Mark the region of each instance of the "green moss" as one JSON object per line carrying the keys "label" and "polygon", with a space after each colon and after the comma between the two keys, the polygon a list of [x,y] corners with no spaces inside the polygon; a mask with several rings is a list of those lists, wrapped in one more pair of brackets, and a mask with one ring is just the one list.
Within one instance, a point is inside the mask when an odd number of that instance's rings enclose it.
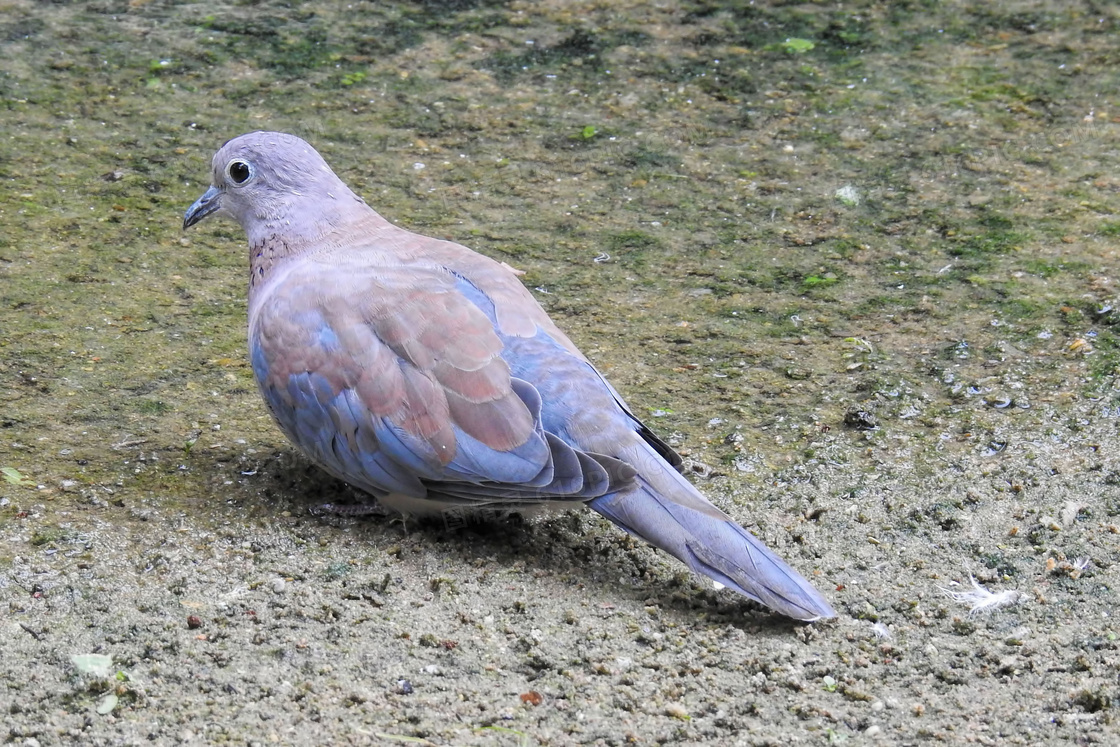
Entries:
{"label": "green moss", "polygon": [[1094,385],[1106,384],[1111,386],[1120,374],[1120,342],[1114,334],[1108,333],[1099,336],[1093,340],[1093,355],[1088,358],[1089,373]]}
{"label": "green moss", "polygon": [[[950,246],[949,253],[953,256],[972,259],[981,258],[987,258],[994,254],[1001,254],[1020,249],[1030,240],[1030,234],[1024,231],[1019,231],[1000,228],[964,237]],[[1011,223],[1001,218],[999,222],[1005,221]]]}
{"label": "green moss", "polygon": [[500,81],[507,83],[524,74],[545,72],[555,74],[562,71],[581,76],[600,73],[606,68],[605,52],[618,46],[643,44],[648,38],[643,32],[629,31],[618,33],[605,33],[583,29],[577,29],[553,45],[533,44],[519,50],[503,49],[476,64],[479,68],[493,73]]}
{"label": "green moss", "polygon": [[802,288],[807,291],[812,290],[817,290],[829,287],[839,282],[839,278],[831,274],[824,275],[810,275],[802,280]]}
{"label": "green moss", "polygon": [[194,255],[195,259],[195,265],[201,267],[217,267],[225,264],[222,259],[214,252],[209,250],[201,249],[195,251]]}
{"label": "green moss", "polygon": [[65,542],[74,535],[72,531],[58,527],[45,526],[39,528],[33,532],[29,540],[32,545],[38,547],[48,545],[54,546]]}
{"label": "green moss", "polygon": [[606,235],[600,243],[604,250],[613,257],[627,266],[633,268],[645,266],[649,258],[647,253],[662,247],[662,243],[660,239],[646,232],[635,229],[627,229]]}
{"label": "green moss", "polygon": [[1041,317],[1049,311],[1049,305],[1028,296],[1012,296],[999,305],[1000,312],[1008,319],[1018,321],[1025,321]]}
{"label": "green moss", "polygon": [[146,399],[140,401],[137,405],[137,409],[141,414],[150,415],[162,415],[170,410],[171,406],[164,402],[159,400]]}
{"label": "green moss", "polygon": [[1025,271],[1043,278],[1051,278],[1057,276],[1066,269],[1061,263],[1038,259],[1027,260],[1024,266]]}

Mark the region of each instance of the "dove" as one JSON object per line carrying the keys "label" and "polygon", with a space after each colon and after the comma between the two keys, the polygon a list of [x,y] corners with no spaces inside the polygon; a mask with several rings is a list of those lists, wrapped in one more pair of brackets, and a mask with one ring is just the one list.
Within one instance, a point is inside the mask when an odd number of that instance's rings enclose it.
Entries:
{"label": "dove", "polygon": [[227,141],[213,156],[211,187],[184,213],[184,230],[213,215],[233,218],[246,232],[249,247],[248,338],[251,367],[269,411],[288,439],[321,469],[373,496],[380,505],[411,518],[469,511],[523,512],[537,506],[586,506],[627,532],[676,557],[694,572],[790,618],[809,622],[836,616],[832,606],[807,580],[706,498],[680,473],[681,457],[637,418],[625,401],[551,319],[509,267],[458,244],[413,233],[388,222],[345,185],[311,145],[290,133],[252,132]]}

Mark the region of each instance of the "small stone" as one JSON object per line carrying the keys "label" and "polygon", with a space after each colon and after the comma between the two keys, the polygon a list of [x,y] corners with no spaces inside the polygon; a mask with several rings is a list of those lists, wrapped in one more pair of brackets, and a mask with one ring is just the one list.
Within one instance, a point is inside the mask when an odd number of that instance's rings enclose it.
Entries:
{"label": "small stone", "polygon": [[271,586],[273,592],[277,594],[281,594],[285,592],[286,588],[286,584],[285,580],[281,578],[277,578],[272,581]]}
{"label": "small stone", "polygon": [[665,706],[665,715],[684,721],[690,720],[690,717],[686,709],[678,704],[672,703]]}
{"label": "small stone", "polygon": [[844,424],[850,428],[861,430],[873,430],[879,427],[877,421],[873,414],[865,410],[854,408],[846,413],[844,417]]}
{"label": "small stone", "polygon": [[848,207],[854,207],[859,205],[862,199],[860,192],[857,188],[852,185],[845,185],[836,190],[834,195],[837,200]]}

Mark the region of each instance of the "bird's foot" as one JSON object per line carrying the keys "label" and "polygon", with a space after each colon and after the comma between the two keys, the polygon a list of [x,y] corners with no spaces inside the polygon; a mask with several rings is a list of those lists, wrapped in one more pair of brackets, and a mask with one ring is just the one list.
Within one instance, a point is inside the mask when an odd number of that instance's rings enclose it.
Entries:
{"label": "bird's foot", "polygon": [[390,511],[375,501],[361,503],[349,504],[324,503],[311,508],[311,513],[318,516],[328,514],[337,516],[352,517],[374,516],[383,517],[394,516],[397,512]]}

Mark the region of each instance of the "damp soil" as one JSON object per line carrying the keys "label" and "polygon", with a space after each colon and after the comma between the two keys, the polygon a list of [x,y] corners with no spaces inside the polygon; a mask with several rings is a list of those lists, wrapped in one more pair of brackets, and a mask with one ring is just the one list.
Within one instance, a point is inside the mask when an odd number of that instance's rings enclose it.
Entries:
{"label": "damp soil", "polygon": [[[0,741],[12,744],[749,744],[1111,744],[1120,732],[1120,449],[1120,148],[1120,7],[1087,1],[802,3],[464,0],[373,3],[0,0]],[[181,213],[207,186],[210,154],[226,139],[252,129],[287,130],[310,140],[349,184],[390,220],[422,233],[455,239],[524,271],[523,281],[652,427],[678,447],[700,488],[820,586],[841,615],[828,624],[791,624],[685,573],[679,565],[586,512],[403,525],[392,517],[326,514],[317,507],[358,497],[296,455],[266,415],[245,359],[246,251],[238,227],[216,220],[183,234]],[[975,588],[987,590],[985,610],[949,594]]]}

